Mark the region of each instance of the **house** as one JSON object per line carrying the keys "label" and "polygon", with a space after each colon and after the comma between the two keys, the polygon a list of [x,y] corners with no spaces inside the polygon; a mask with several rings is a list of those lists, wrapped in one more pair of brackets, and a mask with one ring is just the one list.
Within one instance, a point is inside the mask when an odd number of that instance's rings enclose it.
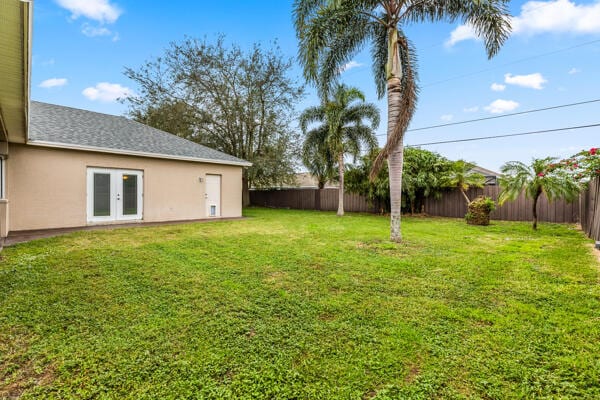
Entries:
{"label": "house", "polygon": [[193,220],[211,218],[240,217],[242,213],[242,168],[250,166],[248,162],[122,117],[32,101],[29,97],[31,46],[31,2],[12,0],[0,0],[0,13],[4,22],[0,25],[0,161],[0,238],[5,238],[10,232],[32,230],[78,227],[99,224]]}
{"label": "house", "polygon": [[500,174],[491,170],[487,169],[477,166],[476,166],[470,170],[473,172],[479,173],[485,177],[485,186],[489,185],[493,186],[498,184],[498,178]]}
{"label": "house", "polygon": [[[296,187],[301,188],[309,188],[318,189],[318,181],[316,177],[308,172],[303,172],[301,173],[297,173],[295,177],[296,179]],[[339,188],[339,183],[332,181],[326,181],[324,188],[335,188],[335,189]]]}

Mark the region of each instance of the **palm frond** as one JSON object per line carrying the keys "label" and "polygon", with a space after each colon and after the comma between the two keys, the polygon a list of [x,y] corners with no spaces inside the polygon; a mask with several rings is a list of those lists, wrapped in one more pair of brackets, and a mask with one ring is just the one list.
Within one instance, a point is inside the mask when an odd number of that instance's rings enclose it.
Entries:
{"label": "palm frond", "polygon": [[314,106],[306,109],[300,114],[299,119],[299,124],[302,132],[306,134],[308,127],[311,123],[321,122],[325,122],[325,110],[323,106]]}
{"label": "palm frond", "polygon": [[367,103],[359,103],[351,106],[347,109],[345,114],[344,121],[346,123],[360,123],[367,118],[371,123],[370,125],[372,130],[376,130],[379,126],[380,120],[380,112],[378,108],[373,104]]}

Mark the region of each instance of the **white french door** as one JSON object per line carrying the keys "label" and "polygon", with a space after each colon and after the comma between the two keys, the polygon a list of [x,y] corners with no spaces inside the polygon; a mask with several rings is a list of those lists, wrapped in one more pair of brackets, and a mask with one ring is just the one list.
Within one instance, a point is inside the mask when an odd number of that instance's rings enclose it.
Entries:
{"label": "white french door", "polygon": [[128,170],[97,168],[88,168],[87,173],[87,218],[89,222],[102,222],[136,220],[142,219],[143,213],[143,172],[135,170]]}

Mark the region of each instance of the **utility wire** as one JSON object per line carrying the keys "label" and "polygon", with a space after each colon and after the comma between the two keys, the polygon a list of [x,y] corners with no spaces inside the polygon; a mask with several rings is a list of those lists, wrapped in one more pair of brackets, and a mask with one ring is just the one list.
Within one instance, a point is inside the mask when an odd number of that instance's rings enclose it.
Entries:
{"label": "utility wire", "polygon": [[507,134],[499,135],[478,137],[452,140],[423,143],[413,145],[409,145],[406,147],[415,147],[431,145],[455,143],[475,141],[503,138],[530,135],[537,134],[550,133],[564,131],[569,131],[579,129],[583,129],[595,127],[600,127],[600,122],[595,124],[568,127],[551,129],[534,131],[511,134]]}
{"label": "utility wire", "polygon": [[[460,121],[441,124],[409,129],[405,132],[412,132],[432,129],[451,126],[460,125],[477,122],[508,117],[527,114],[551,110],[582,105],[600,102],[600,99],[593,99],[579,102],[547,107],[536,109],[527,110],[519,112],[512,113],[500,115]],[[388,134],[379,134],[375,136],[385,136]]]}
{"label": "utility wire", "polygon": [[[451,81],[457,80],[491,71],[527,61],[571,50],[600,42],[600,38],[596,40],[588,41],[564,48],[544,53],[542,53],[528,57],[515,60],[502,64],[479,70],[447,78],[441,80],[419,85],[420,88],[424,88],[434,86]],[[360,69],[355,70],[345,74],[346,77],[365,72]]]}
{"label": "utility wire", "polygon": [[571,50],[577,48],[581,47],[586,46],[600,42],[600,39],[597,39],[568,47],[524,58],[516,60],[496,66],[487,68],[480,70],[447,78],[442,80],[437,81],[422,85],[419,86],[422,88],[429,87],[437,85],[451,81],[460,79],[483,73],[508,66],[520,63],[534,59],[543,57]]}

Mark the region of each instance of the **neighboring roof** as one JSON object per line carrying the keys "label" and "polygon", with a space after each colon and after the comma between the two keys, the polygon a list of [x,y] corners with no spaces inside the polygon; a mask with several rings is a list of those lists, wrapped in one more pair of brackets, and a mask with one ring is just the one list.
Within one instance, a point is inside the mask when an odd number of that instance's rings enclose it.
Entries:
{"label": "neighboring roof", "polygon": [[476,166],[472,168],[472,172],[473,171],[477,172],[485,176],[493,176],[497,177],[502,175],[494,171],[480,167],[481,166]]}
{"label": "neighboring roof", "polygon": [[[308,172],[301,173],[296,173],[296,181],[297,185],[294,187],[307,188],[318,188],[318,182],[317,178]],[[335,182],[329,181],[325,183],[325,188],[338,188],[339,184]]]}
{"label": "neighboring roof", "polygon": [[0,140],[7,140],[22,143],[26,142],[27,132],[30,80],[31,48],[32,3],[18,0],[0,0],[0,133]]}
{"label": "neighboring roof", "polygon": [[29,139],[28,144],[50,147],[54,147],[151,157],[245,166],[251,166],[249,162],[137,122],[124,117],[105,114],[62,106],[31,101]]}

